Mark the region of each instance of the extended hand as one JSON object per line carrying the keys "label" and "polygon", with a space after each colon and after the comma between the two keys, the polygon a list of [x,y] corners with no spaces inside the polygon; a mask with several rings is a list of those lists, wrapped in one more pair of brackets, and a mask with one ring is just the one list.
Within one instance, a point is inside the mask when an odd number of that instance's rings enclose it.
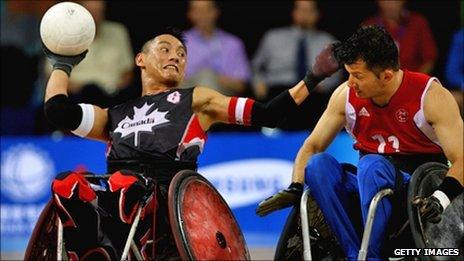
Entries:
{"label": "extended hand", "polygon": [[316,58],[315,64],[313,66],[311,71],[315,76],[320,77],[327,77],[331,75],[340,69],[340,65],[336,57],[336,49],[342,44],[338,41],[328,45],[320,52]]}
{"label": "extended hand", "polygon": [[299,183],[293,183],[286,189],[282,190],[274,195],[266,199],[259,203],[258,207],[256,210],[256,214],[260,216],[264,216],[274,211],[289,207],[293,205],[299,201],[302,194],[303,185]]}
{"label": "extended hand", "polygon": [[434,223],[439,223],[441,220],[442,214],[444,209],[440,202],[436,197],[432,196],[427,197],[425,198],[417,196],[413,201],[413,205],[414,205],[419,208],[419,212],[422,218],[429,222]]}
{"label": "extended hand", "polygon": [[72,69],[84,59],[88,51],[89,50],[87,50],[80,54],[73,56],[67,56],[56,54],[52,52],[43,44],[42,43],[42,47],[45,54],[53,65],[53,69],[57,69],[65,71],[68,75],[69,76],[70,76]]}
{"label": "extended hand", "polygon": [[340,69],[340,65],[336,57],[336,52],[337,48],[342,44],[338,41],[328,45],[320,52],[316,58],[316,61],[312,68],[308,71],[304,79],[305,84],[309,91],[315,88],[317,84]]}

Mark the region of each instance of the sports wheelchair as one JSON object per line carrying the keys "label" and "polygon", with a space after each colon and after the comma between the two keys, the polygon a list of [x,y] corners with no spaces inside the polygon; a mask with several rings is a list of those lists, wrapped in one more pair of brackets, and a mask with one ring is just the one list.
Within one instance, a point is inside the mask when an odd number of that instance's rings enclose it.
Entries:
{"label": "sports wheelchair", "polygon": [[[222,197],[212,185],[201,175],[191,170],[182,170],[175,175],[170,184],[168,195],[168,209],[171,228],[180,257],[184,260],[249,260],[250,256],[242,233],[230,209]],[[66,249],[66,243],[63,236],[63,226],[57,213],[57,207],[51,199],[42,212],[34,229],[26,250],[24,260],[70,260]],[[142,198],[131,226],[120,259],[125,260],[144,260],[142,252],[134,241],[134,236],[138,226],[143,207],[155,192],[151,191]],[[147,259],[152,260],[156,259],[154,248],[154,234],[148,239],[146,249],[151,248]],[[110,175],[85,175],[88,181],[98,181],[102,179],[108,179]]]}
{"label": "sports wheelchair", "polygon": [[[461,254],[464,249],[464,194],[459,195],[444,211],[441,222],[434,224],[422,220],[418,209],[412,203],[413,198],[417,196],[429,196],[438,188],[445,176],[448,169],[446,165],[440,163],[430,162],[422,165],[415,170],[411,178],[407,192],[407,202],[402,201],[406,205],[407,212],[387,230],[388,239],[386,240],[385,255],[391,255],[394,248],[458,248]],[[335,236],[325,221],[322,213],[314,199],[309,195],[310,189],[303,192],[299,205],[294,206],[288,217],[276,249],[274,260],[336,260],[345,258],[344,254],[339,245]],[[366,223],[363,229],[361,224],[357,224],[359,232],[363,230],[361,246],[357,260],[367,260],[367,254],[372,227],[377,206],[381,199],[386,196],[393,197],[393,189],[385,189],[378,192],[371,202]],[[453,260],[451,256],[443,257],[422,255],[410,259],[431,260]],[[354,209],[352,215],[357,215],[360,221],[360,209]],[[460,260],[461,256],[455,259]]]}

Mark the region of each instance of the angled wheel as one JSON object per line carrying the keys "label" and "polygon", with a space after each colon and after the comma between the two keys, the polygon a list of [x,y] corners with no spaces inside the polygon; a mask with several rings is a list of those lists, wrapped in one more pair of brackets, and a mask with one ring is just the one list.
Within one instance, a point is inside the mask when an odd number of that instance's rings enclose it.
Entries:
{"label": "angled wheel", "polygon": [[[26,249],[25,254],[24,260],[29,260],[33,261],[40,260],[57,260],[57,245],[58,239],[57,235],[58,231],[58,215],[56,214],[55,207],[52,199],[46,205],[40,215],[30,238]],[[66,260],[68,256],[64,256],[59,259]],[[63,255],[65,255],[65,251],[63,251]]]}
{"label": "angled wheel", "polygon": [[[446,175],[448,168],[445,164],[431,162],[422,165],[414,172],[409,185],[408,192],[408,212],[412,235],[417,248],[461,248],[462,254],[464,243],[464,230],[462,226],[462,220],[464,220],[464,213],[463,194],[459,195],[446,209],[443,214],[442,219],[439,223],[435,224],[427,222],[421,219],[418,208],[412,205],[412,200],[417,196],[427,197],[431,195],[439,186]],[[421,256],[421,260],[431,260],[426,256]]]}
{"label": "angled wheel", "polygon": [[[327,224],[320,209],[314,199],[309,195],[307,206],[311,243],[312,260],[328,259],[326,260],[339,259],[344,257],[342,252],[334,235]],[[300,213],[300,208],[297,204],[289,214],[277,245],[274,260],[303,260],[303,246],[302,231]]]}
{"label": "angled wheel", "polygon": [[211,184],[206,179],[196,172],[188,170],[178,172],[171,182],[169,190],[168,201],[170,222],[177,247],[183,260],[249,260],[250,256],[243,236],[238,224],[230,209],[223,198]]}

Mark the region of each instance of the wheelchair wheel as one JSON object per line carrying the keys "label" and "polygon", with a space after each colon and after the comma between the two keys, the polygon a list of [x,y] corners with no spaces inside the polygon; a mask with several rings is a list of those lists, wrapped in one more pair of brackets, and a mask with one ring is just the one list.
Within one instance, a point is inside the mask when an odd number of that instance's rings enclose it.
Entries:
{"label": "wheelchair wheel", "polygon": [[[328,260],[339,259],[344,257],[343,253],[333,233],[325,221],[322,213],[314,199],[309,195],[307,211],[308,209],[311,243],[312,260],[319,260],[324,259]],[[300,211],[299,204],[293,208],[288,217],[278,242],[275,253],[274,260],[303,260],[303,244]]]}
{"label": "wheelchair wheel", "polygon": [[169,217],[175,241],[180,254],[183,260],[249,260],[250,256],[243,236],[238,224],[230,209],[222,197],[212,185],[203,177],[194,171],[188,170],[178,172],[171,182],[168,195]]}
{"label": "wheelchair wheel", "polygon": [[[462,227],[462,220],[464,220],[464,213],[463,194],[460,195],[447,207],[442,216],[442,220],[436,224],[431,223],[421,220],[418,208],[412,204],[414,197],[419,196],[426,197],[431,195],[439,186],[446,175],[448,168],[445,164],[431,162],[421,165],[413,174],[409,185],[407,206],[412,235],[417,248],[460,248],[461,254],[464,249],[464,231]],[[440,257],[435,257],[421,256],[421,260],[440,259]],[[450,260],[450,256],[445,257],[445,259]]]}
{"label": "wheelchair wheel", "polygon": [[[55,206],[52,199],[46,205],[40,215],[30,238],[26,249],[25,254],[24,260],[36,261],[37,260],[57,260],[57,248],[58,216],[56,213]],[[67,260],[68,258],[63,250],[63,257],[59,260]]]}

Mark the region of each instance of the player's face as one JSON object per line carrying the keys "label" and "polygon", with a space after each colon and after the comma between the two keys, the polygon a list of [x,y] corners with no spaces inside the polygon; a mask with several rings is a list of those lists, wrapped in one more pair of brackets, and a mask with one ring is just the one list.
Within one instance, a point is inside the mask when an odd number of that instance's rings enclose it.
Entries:
{"label": "player's face", "polygon": [[186,65],[186,50],[182,43],[174,36],[168,34],[164,34],[155,38],[154,42],[151,45],[148,52],[144,56],[144,66],[148,75],[152,76],[156,80],[172,87],[176,87],[183,79]]}
{"label": "player's face", "polygon": [[345,68],[349,74],[348,87],[353,88],[355,92],[357,97],[362,98],[372,98],[382,94],[383,82],[378,78],[374,72],[368,69],[364,61],[359,60],[352,64],[345,64]]}

